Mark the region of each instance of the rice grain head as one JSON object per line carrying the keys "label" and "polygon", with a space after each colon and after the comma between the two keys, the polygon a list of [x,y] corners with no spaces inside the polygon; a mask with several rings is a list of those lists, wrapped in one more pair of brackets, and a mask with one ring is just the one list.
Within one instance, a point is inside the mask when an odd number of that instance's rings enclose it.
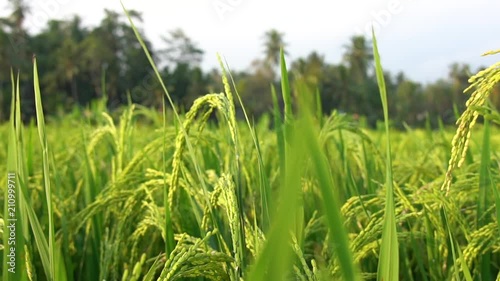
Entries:
{"label": "rice grain head", "polygon": [[[469,79],[470,86],[463,91],[465,93],[473,89],[475,89],[466,103],[466,109],[457,121],[458,127],[452,142],[452,149],[451,156],[443,185],[441,186],[441,190],[446,190],[447,196],[453,179],[452,173],[455,168],[461,167],[464,162],[468,146],[471,136],[471,131],[477,120],[479,113],[476,108],[484,105],[490,94],[493,89],[500,80],[500,62],[498,62],[489,67],[484,70],[480,71]],[[500,50],[486,52],[484,55],[500,54]]]}

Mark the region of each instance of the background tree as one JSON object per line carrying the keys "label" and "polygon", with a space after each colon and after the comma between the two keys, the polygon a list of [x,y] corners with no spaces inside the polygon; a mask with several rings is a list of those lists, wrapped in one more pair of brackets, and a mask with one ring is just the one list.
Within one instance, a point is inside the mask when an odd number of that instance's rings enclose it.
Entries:
{"label": "background tree", "polygon": [[9,3],[12,10],[11,14],[8,18],[3,20],[4,24],[10,29],[9,39],[10,43],[10,48],[8,48],[8,53],[10,57],[10,61],[14,69],[24,70],[28,66],[27,59],[29,57],[28,52],[28,45],[29,45],[27,32],[24,26],[24,22],[26,17],[29,12],[29,7],[24,0],[9,0]]}
{"label": "background tree", "polygon": [[363,84],[367,80],[368,76],[369,69],[372,65],[374,59],[371,47],[370,42],[368,42],[364,36],[352,36],[349,44],[344,46],[346,51],[343,57],[344,62],[346,62],[353,82],[357,84]]}
{"label": "background tree", "polygon": [[[8,91],[10,75],[10,65],[8,50],[6,47],[0,47],[0,121],[4,120],[7,118],[11,99],[11,95],[10,91]],[[9,35],[5,27],[4,23],[0,20],[0,46],[7,46],[10,44],[9,39]]]}
{"label": "background tree", "polygon": [[369,83],[368,74],[369,67],[372,65],[373,59],[373,54],[368,42],[364,36],[355,36],[350,38],[350,43],[345,46],[346,51],[343,56],[343,62],[347,64],[349,79],[349,97],[347,101],[347,107],[356,113],[361,114],[369,114],[370,107],[372,108],[369,103],[371,99],[370,94],[378,94],[370,92],[373,90],[372,83]]}
{"label": "background tree", "polygon": [[[97,28],[91,31],[82,43],[84,52],[82,52],[85,74],[91,82],[94,90],[93,98],[101,97],[105,92],[109,100],[111,106],[114,107],[127,102],[127,92],[148,76],[148,72],[150,65],[142,51],[141,47],[133,35],[133,31],[129,25],[123,21],[123,17],[118,13],[106,10],[105,17]],[[141,14],[133,10],[128,12],[136,22],[142,22]],[[146,46],[151,49],[154,57],[155,54],[151,47],[151,43],[146,39],[145,42]],[[103,75],[105,75],[106,84],[106,88],[102,89],[102,83]]]}
{"label": "background tree", "polygon": [[47,108],[54,108],[59,107],[68,110],[75,104],[78,104],[79,100],[78,92],[83,89],[77,81],[77,74],[79,73],[80,49],[80,44],[87,31],[80,26],[80,19],[77,16],[70,21],[53,20],[49,21],[46,28],[40,33],[31,38],[31,49],[33,53],[37,54],[37,60],[40,71],[40,79],[41,87],[46,90],[46,96],[50,97],[45,104]]}
{"label": "background tree", "polygon": [[[157,107],[161,105],[164,94],[134,33],[122,13],[106,10],[100,24],[95,27],[83,27],[79,16],[66,20],[50,20],[40,32],[30,35],[25,31],[24,22],[30,9],[26,0],[9,0],[10,15],[0,19],[0,121],[9,117],[11,93],[10,70],[20,74],[23,119],[28,120],[34,116],[34,104],[32,80],[32,54],[37,55],[41,87],[44,93],[44,107],[48,115],[71,110],[76,106],[85,106],[106,94],[110,110],[128,103],[129,94],[132,102]],[[333,110],[364,116],[373,127],[382,116],[378,88],[373,71],[373,56],[370,44],[364,36],[354,36],[346,43],[341,62],[326,61],[324,56],[313,50],[306,56],[296,58],[289,69],[292,86],[300,79],[312,94],[319,89],[324,113],[329,114]],[[393,120],[401,129],[404,123],[413,126],[422,126],[427,116],[435,127],[439,118],[447,125],[455,122],[454,105],[461,111],[468,97],[463,91],[468,85],[470,66],[459,62],[450,65],[448,76],[431,83],[423,84],[411,80],[402,72],[395,75],[389,72],[384,73]],[[163,39],[166,45],[164,49],[156,50],[143,34],[142,36],[156,63],[161,66],[160,72],[178,106],[188,108],[194,99],[206,93],[223,91],[220,69],[205,71],[200,67],[205,51],[180,29],[171,30]],[[272,105],[270,90],[271,84],[280,92],[279,74],[279,49],[287,47],[283,34],[274,28],[264,33],[262,39],[263,55],[254,59],[248,69],[232,71],[236,86],[248,111],[255,119],[270,111]],[[493,106],[500,107],[500,85],[490,95]],[[136,23],[141,23],[141,14],[135,11],[129,11]]]}
{"label": "background tree", "polygon": [[300,78],[304,80],[304,81],[311,91],[315,92],[318,88],[320,83],[323,79],[324,70],[325,64],[324,56],[320,55],[315,51],[313,51],[305,58],[300,58],[292,63],[291,70],[296,78]]}
{"label": "background tree", "polygon": [[426,99],[426,110],[433,126],[437,125],[438,119],[442,119],[445,123],[449,124],[454,122],[455,118],[453,110],[452,93],[453,92],[450,81],[444,79],[440,79],[433,83],[427,85],[424,90],[424,95]]}
{"label": "background tree", "polygon": [[284,33],[279,32],[275,29],[271,29],[264,34],[264,66],[268,67],[271,71],[273,80],[277,77],[277,73],[279,73],[278,69],[280,64],[280,51],[283,47],[285,54],[288,54],[286,50],[287,45],[284,40]]}
{"label": "background tree", "polygon": [[[16,75],[19,72],[20,76],[21,97],[26,101],[22,106],[23,116],[24,117],[33,113],[30,104],[34,102],[34,99],[27,82],[30,78],[31,69],[30,68],[32,56],[29,51],[30,44],[29,37],[24,26],[25,19],[29,12],[29,7],[24,0],[9,0],[8,6],[12,11],[8,17],[4,18],[0,18],[0,48],[3,50],[0,50],[0,86],[7,87],[0,90],[0,96],[1,108],[8,112],[11,98],[10,83],[10,74],[12,69]],[[5,113],[4,117],[9,116]]]}
{"label": "background tree", "polygon": [[196,43],[191,40],[185,33],[182,29],[178,28],[169,32],[169,36],[162,38],[167,45],[167,48],[161,52],[165,59],[167,63],[171,66],[176,66],[181,64],[185,64],[191,66],[198,66],[202,61],[204,53],[202,49],[198,47]]}
{"label": "background tree", "polygon": [[468,80],[471,75],[470,66],[466,64],[454,63],[449,66],[449,79],[451,80],[452,94],[451,98],[452,104],[454,104],[458,109],[463,110],[465,107],[465,103],[468,97],[462,92],[468,87],[469,83]]}
{"label": "background tree", "polygon": [[[399,73],[397,77],[397,86],[394,101],[393,107],[395,110],[395,114],[396,120],[410,124],[415,124],[420,121],[418,117],[422,108],[419,107],[420,103],[415,104],[415,101],[421,100],[422,94],[422,88],[420,84],[415,82],[411,81],[405,77],[403,73]],[[401,124],[396,124],[401,128]]]}
{"label": "background tree", "polygon": [[[239,77],[239,92],[242,98],[243,103],[252,117],[259,118],[263,113],[268,112],[272,107],[271,85],[274,83],[273,78],[275,74],[266,62],[263,60],[256,59],[252,63],[247,73],[243,73]],[[279,87],[278,86],[275,82],[275,87]]]}
{"label": "background tree", "polygon": [[328,113],[335,109],[345,112],[351,112],[349,107],[350,103],[349,99],[350,85],[348,68],[342,64],[336,65],[332,64],[328,64],[324,69],[323,79],[320,90],[322,97],[323,112]]}
{"label": "background tree", "polygon": [[207,80],[204,76],[203,72],[199,66],[202,61],[204,52],[201,48],[186,35],[182,29],[176,29],[169,32],[169,36],[162,38],[168,47],[160,52],[168,65],[162,71],[170,94],[178,104],[188,108],[195,98],[208,92],[207,85]]}

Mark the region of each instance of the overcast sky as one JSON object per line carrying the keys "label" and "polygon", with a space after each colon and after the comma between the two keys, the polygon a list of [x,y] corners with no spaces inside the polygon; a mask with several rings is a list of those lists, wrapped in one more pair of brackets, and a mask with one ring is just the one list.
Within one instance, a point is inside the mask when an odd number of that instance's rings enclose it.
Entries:
{"label": "overcast sky", "polygon": [[[306,1],[264,0],[124,0],[125,7],[142,12],[145,23],[139,24],[156,48],[164,47],[161,36],[176,28],[182,28],[205,52],[203,67],[207,69],[217,66],[216,52],[223,54],[232,69],[246,69],[252,60],[263,55],[262,38],[265,31],[274,28],[284,33],[289,53],[288,61],[308,54],[315,49],[330,63],[339,63],[344,50],[342,48],[353,34],[366,33],[373,23],[376,27],[383,67],[393,73],[403,71],[412,79],[423,82],[429,82],[447,76],[449,63],[462,62],[471,64],[474,68],[500,60],[500,56],[480,57],[483,52],[494,49],[500,49],[500,15],[500,0],[477,0],[473,1],[459,0],[360,0],[344,1],[310,0]],[[69,19],[75,14],[80,15],[85,26],[96,26],[104,16],[104,8],[122,12],[120,0],[30,0],[31,12],[25,24],[32,33],[44,28],[47,18]],[[6,0],[0,0],[0,15],[5,16],[8,5]]]}

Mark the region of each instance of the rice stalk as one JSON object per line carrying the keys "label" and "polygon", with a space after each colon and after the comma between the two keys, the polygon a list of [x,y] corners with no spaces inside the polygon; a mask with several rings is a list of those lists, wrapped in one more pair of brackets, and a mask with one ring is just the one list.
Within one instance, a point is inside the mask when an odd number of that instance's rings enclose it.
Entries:
{"label": "rice stalk", "polygon": [[184,278],[190,278],[202,276],[211,280],[229,280],[225,266],[225,264],[230,263],[234,260],[231,257],[216,251],[210,249],[206,244],[208,239],[216,233],[214,232],[208,232],[206,236],[202,239],[191,237],[185,234],[181,235],[176,246],[165,263],[164,267],[158,279],[162,281],[169,281],[178,280]]}
{"label": "rice stalk", "polygon": [[277,201],[278,207],[273,219],[273,223],[266,238],[262,249],[259,253],[254,263],[250,268],[246,275],[245,279],[250,281],[265,280],[285,280],[291,260],[291,234],[293,230],[294,224],[290,217],[295,218],[298,211],[297,204],[300,194],[300,182],[302,171],[300,163],[303,161],[305,154],[305,145],[304,140],[297,130],[291,138],[291,145],[293,153],[286,155],[286,166],[287,176],[281,184]]}
{"label": "rice stalk", "polygon": [[50,179],[50,171],[48,153],[49,155],[48,147],[46,130],[40,91],[36,58],[33,58],[34,82],[35,102],[38,132],[43,156],[42,159],[43,174],[45,195],[48,215],[48,229],[49,233],[48,238],[48,244],[49,272],[48,276],[49,280],[55,280],[56,268],[55,259],[56,251],[57,251],[55,243],[54,227],[52,205],[52,193]]}
{"label": "rice stalk", "polygon": [[377,273],[377,280],[397,280],[399,277],[399,252],[394,205],[394,194],[392,168],[392,161],[388,111],[387,95],[386,90],[383,71],[378,50],[377,41],[373,30],[372,29],[373,43],[373,50],[374,54],[376,75],[383,107],[386,143],[386,179],[385,183],[386,189],[385,211],[379,262],[379,267]]}
{"label": "rice stalk", "polygon": [[[235,179],[237,185],[235,189],[236,194],[236,208],[239,222],[237,231],[233,234],[239,237],[233,237],[233,241],[236,240],[237,252],[235,253],[238,257],[237,272],[240,277],[245,267],[244,253],[245,237],[245,233],[243,227],[244,221],[243,202],[243,195],[241,187],[241,172],[240,163],[241,159],[239,145],[239,135],[236,119],[235,105],[233,96],[226,71],[220,55],[217,56],[222,72],[222,82],[224,86],[226,101],[225,106],[220,108],[226,119],[228,125],[234,152],[234,157],[235,157],[231,171]],[[252,135],[258,154],[259,152],[258,145],[255,134]],[[261,180],[265,182],[265,180],[261,175]]]}
{"label": "rice stalk", "polygon": [[[498,62],[472,76],[469,80],[470,86],[464,90],[464,93],[468,92],[474,89],[470,97],[467,101],[465,110],[457,121],[458,127],[452,141],[452,150],[445,179],[441,187],[448,195],[453,179],[452,173],[454,169],[461,167],[465,160],[471,136],[472,130],[479,115],[479,113],[476,108],[481,107],[485,103],[494,87],[500,82],[500,62]],[[488,55],[496,54],[500,51],[491,51],[484,54],[484,55]]]}
{"label": "rice stalk", "polygon": [[[172,162],[172,170],[170,182],[170,186],[168,192],[168,205],[167,205],[170,210],[173,210],[174,206],[174,195],[177,190],[180,171],[182,161],[181,158],[183,152],[186,145],[187,140],[183,134],[178,134],[175,141],[175,149]],[[189,132],[190,128],[194,122],[197,114],[202,111],[205,105],[209,105],[210,107],[223,108],[223,104],[220,94],[209,94],[197,99],[193,104],[191,108],[186,115],[186,119],[182,124],[183,131],[187,133]]]}
{"label": "rice stalk", "polygon": [[[28,253],[22,253],[25,246],[25,239],[23,231],[22,210],[23,206],[21,184],[22,174],[19,168],[21,164],[19,160],[18,155],[23,148],[19,146],[20,136],[20,125],[17,110],[19,110],[19,89],[16,85],[12,71],[11,73],[12,97],[8,137],[7,158],[7,174],[4,191],[3,203],[4,207],[3,218],[1,218],[2,245],[0,245],[0,249],[3,253],[3,260],[2,280],[27,280],[26,265],[22,261]],[[14,234],[14,240],[10,239],[12,234]],[[17,86],[19,82],[19,77],[17,77]],[[14,260],[10,259],[13,255]]]}
{"label": "rice stalk", "polygon": [[305,121],[304,125],[300,130],[305,137],[305,145],[308,149],[319,184],[319,188],[322,195],[322,202],[325,212],[330,235],[329,239],[334,249],[339,262],[343,280],[359,280],[359,275],[357,266],[354,262],[349,244],[349,240],[344,225],[344,221],[341,215],[339,200],[333,192],[333,183],[323,152],[321,151],[317,137],[313,130],[312,116],[311,112],[307,111],[302,117]]}

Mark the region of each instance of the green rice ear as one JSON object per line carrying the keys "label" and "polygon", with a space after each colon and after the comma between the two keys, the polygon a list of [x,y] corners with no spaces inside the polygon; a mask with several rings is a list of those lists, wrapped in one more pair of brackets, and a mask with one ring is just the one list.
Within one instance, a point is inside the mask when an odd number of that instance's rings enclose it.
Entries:
{"label": "green rice ear", "polygon": [[[480,113],[477,109],[485,104],[490,94],[494,88],[500,81],[500,62],[497,62],[489,67],[480,71],[469,79],[470,86],[464,90],[464,93],[474,90],[466,103],[466,109],[457,121],[458,127],[452,141],[452,150],[445,179],[441,188],[443,190],[448,194],[451,186],[453,177],[452,173],[454,169],[461,167],[466,157],[472,130]],[[492,55],[500,53],[500,50],[486,52],[483,56]]]}

